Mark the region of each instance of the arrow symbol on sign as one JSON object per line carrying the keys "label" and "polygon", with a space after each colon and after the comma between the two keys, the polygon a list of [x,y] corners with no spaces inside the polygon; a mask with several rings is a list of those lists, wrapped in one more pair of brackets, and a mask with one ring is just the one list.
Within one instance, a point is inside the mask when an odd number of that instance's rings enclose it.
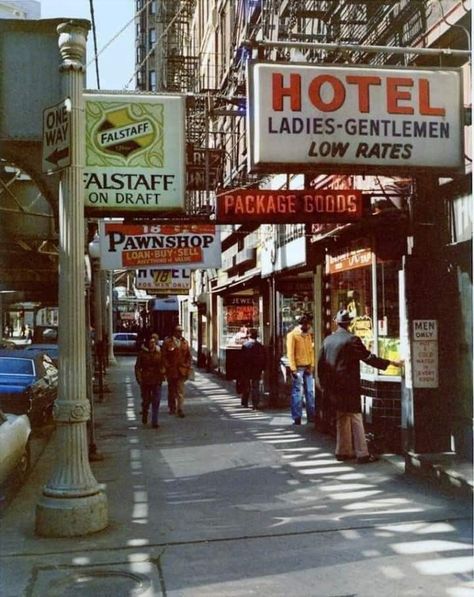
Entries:
{"label": "arrow symbol on sign", "polygon": [[62,160],[67,158],[69,155],[69,147],[62,148],[64,149],[59,150],[56,148],[49,156],[45,158],[46,160],[47,161],[56,165]]}

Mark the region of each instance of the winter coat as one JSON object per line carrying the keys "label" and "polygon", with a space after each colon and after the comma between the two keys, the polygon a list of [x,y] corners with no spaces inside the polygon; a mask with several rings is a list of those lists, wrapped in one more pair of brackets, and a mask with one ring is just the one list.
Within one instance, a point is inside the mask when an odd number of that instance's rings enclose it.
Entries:
{"label": "winter coat", "polygon": [[260,378],[262,372],[265,368],[266,362],[266,352],[264,347],[257,339],[250,339],[243,344],[242,349],[241,372],[241,378],[254,379]]}
{"label": "winter coat", "polygon": [[317,371],[320,385],[324,392],[324,396],[330,400],[338,411],[357,413],[361,411],[361,405],[360,396],[361,392],[360,373],[360,361],[379,369],[385,369],[389,366],[390,361],[378,357],[368,351],[359,337],[340,327],[332,334],[326,337],[321,348],[318,359]]}
{"label": "winter coat", "polygon": [[161,351],[158,349],[151,351],[145,347],[138,354],[135,366],[135,374],[138,384],[153,385],[160,384],[163,382],[165,373],[163,356]]}
{"label": "winter coat", "polygon": [[167,379],[188,378],[192,365],[192,358],[189,343],[183,338],[179,339],[173,336],[172,336],[165,339],[162,346]]}

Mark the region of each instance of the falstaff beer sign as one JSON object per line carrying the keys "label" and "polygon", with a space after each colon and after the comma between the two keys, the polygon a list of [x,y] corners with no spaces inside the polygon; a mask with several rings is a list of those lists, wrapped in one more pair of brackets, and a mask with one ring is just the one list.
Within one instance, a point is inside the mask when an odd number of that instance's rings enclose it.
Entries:
{"label": "falstaff beer sign", "polygon": [[184,99],[180,97],[154,95],[147,96],[90,94],[85,96],[86,116],[86,160],[83,177],[85,204],[86,209],[118,216],[121,212],[166,211],[182,211],[184,207],[185,178]]}
{"label": "falstaff beer sign", "polygon": [[461,71],[453,68],[433,69],[371,68],[258,63],[249,65],[249,166],[251,170],[288,171],[288,165],[296,171],[318,165],[324,166],[326,171],[340,171],[345,166],[353,172],[367,172],[413,168],[458,169],[463,163],[462,94]]}
{"label": "falstaff beer sign", "polygon": [[119,269],[132,269],[153,268],[172,269],[178,267],[190,269],[217,268],[221,266],[221,252],[220,241],[215,225],[173,225],[169,224],[161,225],[133,225],[106,222],[101,224],[100,231],[101,268],[110,270]]}
{"label": "falstaff beer sign", "polygon": [[348,222],[359,219],[362,215],[362,195],[360,191],[354,190],[283,190],[236,189],[219,192],[217,198],[217,211],[216,218],[218,223],[237,223],[242,221],[264,223],[294,223],[317,222]]}

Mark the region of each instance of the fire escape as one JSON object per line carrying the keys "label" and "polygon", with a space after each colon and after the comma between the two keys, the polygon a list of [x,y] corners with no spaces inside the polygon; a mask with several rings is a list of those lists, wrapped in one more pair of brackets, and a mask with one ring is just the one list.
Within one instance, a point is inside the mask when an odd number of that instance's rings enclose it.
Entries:
{"label": "fire escape", "polygon": [[390,65],[403,64],[407,57],[399,54],[371,53],[309,48],[302,49],[286,48],[259,48],[255,54],[243,41],[258,47],[259,40],[335,44],[346,44],[392,46],[411,46],[421,39],[425,30],[429,11],[428,0],[413,1],[402,0],[271,0],[248,2],[242,0],[236,3],[235,14],[235,29],[233,33],[234,58],[229,70],[229,74],[218,94],[213,98],[211,115],[218,119],[218,126],[221,133],[220,142],[225,145],[226,165],[224,183],[230,186],[250,186],[258,184],[262,177],[257,178],[247,172],[245,140],[236,135],[240,117],[245,115],[244,102],[227,99],[245,97],[245,69],[250,57],[276,61],[292,61],[322,63]]}

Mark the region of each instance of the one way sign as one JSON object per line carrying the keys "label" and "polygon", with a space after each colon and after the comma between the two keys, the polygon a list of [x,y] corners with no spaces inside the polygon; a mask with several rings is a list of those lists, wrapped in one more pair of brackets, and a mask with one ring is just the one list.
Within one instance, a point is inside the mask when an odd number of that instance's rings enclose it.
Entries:
{"label": "one way sign", "polygon": [[70,165],[71,160],[70,151],[71,124],[70,119],[71,103],[70,99],[66,99],[51,107],[47,108],[43,111],[43,141],[42,164],[42,171],[45,173],[57,171]]}

